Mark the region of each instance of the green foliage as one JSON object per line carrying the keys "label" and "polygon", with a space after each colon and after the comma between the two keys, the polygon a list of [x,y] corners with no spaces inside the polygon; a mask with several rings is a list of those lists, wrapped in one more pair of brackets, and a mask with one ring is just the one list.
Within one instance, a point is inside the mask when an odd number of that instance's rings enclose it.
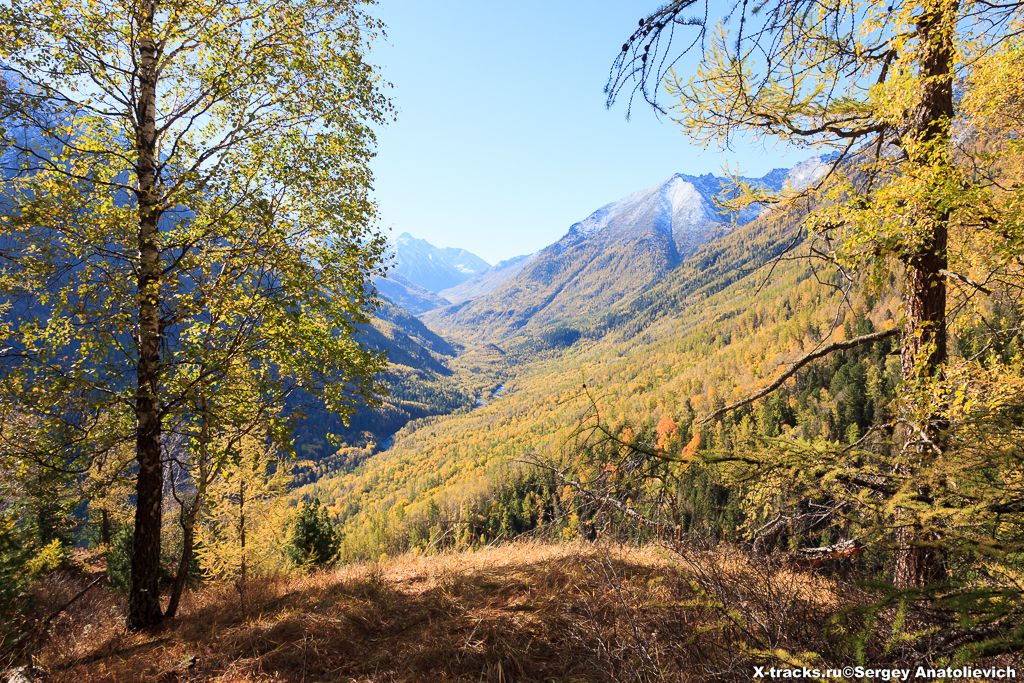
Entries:
{"label": "green foliage", "polygon": [[[677,121],[695,138],[727,146],[738,135],[769,137],[834,152],[825,173],[775,194],[736,180],[736,192],[721,202],[732,210],[755,204],[807,209],[808,256],[830,263],[842,280],[829,283],[883,298],[895,290],[901,300],[891,313],[900,331],[898,364],[870,358],[818,367],[828,381],[812,381],[788,407],[763,402],[754,415],[742,410],[703,431],[721,476],[741,496],[746,534],[756,543],[784,542],[794,549],[810,540],[859,539],[889,561],[893,587],[902,591],[891,627],[902,648],[925,635],[910,626],[916,602],[955,604],[956,620],[993,630],[992,651],[1016,647],[1019,612],[993,613],[965,598],[979,589],[1012,594],[1019,605],[1021,564],[1020,429],[1014,422],[1024,407],[1024,375],[1019,355],[1008,361],[998,349],[1022,334],[1015,320],[1024,290],[1020,120],[1021,17],[1018,6],[936,0],[910,0],[882,5],[779,0],[680,23],[689,1],[669,2],[629,37],[609,82],[611,100],[638,74],[642,93],[652,102],[647,79],[666,75]],[[680,56],[663,53],[681,23],[698,28],[701,39],[686,43],[703,58],[689,78],[672,70]],[[953,629],[951,619],[929,627]]]}
{"label": "green foliage", "polygon": [[559,324],[546,328],[540,332],[539,337],[542,347],[558,349],[569,347],[580,339],[581,335],[580,331],[563,324]]}
{"label": "green foliage", "polygon": [[526,534],[543,534],[558,536],[564,521],[560,518],[557,488],[549,477],[537,472],[510,470],[491,481],[492,492],[463,502],[456,507],[443,506],[432,500],[423,514],[407,520],[399,543],[410,549],[432,552],[448,549],[459,550],[478,548],[495,542],[508,541]]}
{"label": "green foliage", "polygon": [[24,632],[25,621],[32,602],[30,589],[34,581],[58,568],[66,559],[68,548],[57,539],[41,542],[38,534],[22,521],[9,509],[0,510],[0,616],[0,666],[5,666]]}
{"label": "green foliage", "polygon": [[132,554],[134,529],[128,525],[120,525],[112,535],[111,542],[106,555],[106,572],[111,587],[118,591],[127,592],[130,585],[131,558]]}
{"label": "green foliage", "polygon": [[4,654],[4,645],[17,634],[19,617],[24,609],[28,598],[27,591],[32,575],[26,570],[33,556],[31,542],[22,529],[19,529],[12,515],[5,513],[0,516],[0,614],[4,614],[4,619],[0,620],[0,655]]}
{"label": "green foliage", "polygon": [[[110,587],[119,592],[128,592],[130,585],[131,561],[134,539],[134,530],[131,524],[118,523],[114,527],[110,543],[106,548],[105,559],[106,573]],[[181,541],[180,534],[165,534],[162,540],[161,553],[160,576],[161,581],[172,579],[173,571],[181,552]],[[194,555],[187,571],[190,580],[201,578],[202,572],[197,559]]]}
{"label": "green foliage", "polygon": [[303,502],[291,527],[286,552],[290,560],[299,567],[324,567],[333,564],[337,558],[339,547],[339,539],[337,530],[329,518],[326,508],[322,507],[318,499],[314,499],[310,502]]}
{"label": "green foliage", "polygon": [[132,586],[131,625],[148,626],[159,620],[155,557],[160,546],[163,434],[181,438],[180,473],[185,477],[214,473],[232,454],[231,442],[255,430],[285,448],[292,446],[287,397],[305,389],[345,422],[357,405],[375,402],[384,358],[356,338],[376,306],[369,279],[382,271],[384,239],[373,227],[377,211],[369,196],[375,125],[386,123],[392,109],[364,52],[382,27],[355,1],[318,0],[225,2],[88,0],[27,0],[0,5],[1,116],[8,136],[0,200],[5,259],[0,267],[1,329],[6,361],[0,374],[0,422],[18,438],[0,440],[0,457],[62,471],[103,470],[105,479],[117,478],[133,460],[118,452],[135,447],[138,515],[134,576],[147,586]]}

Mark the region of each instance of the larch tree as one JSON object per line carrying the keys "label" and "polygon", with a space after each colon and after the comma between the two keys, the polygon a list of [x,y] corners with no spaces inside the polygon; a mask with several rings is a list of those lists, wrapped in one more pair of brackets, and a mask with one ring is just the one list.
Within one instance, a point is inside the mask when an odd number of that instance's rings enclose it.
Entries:
{"label": "larch tree", "polygon": [[[194,557],[197,527],[211,494],[229,467],[238,460],[239,454],[246,446],[251,450],[253,441],[286,451],[291,443],[289,426],[281,412],[288,389],[279,394],[253,371],[252,355],[263,353],[258,344],[241,353],[232,354],[235,362],[224,362],[213,382],[190,375],[185,379],[188,384],[195,382],[194,403],[184,420],[175,425],[181,446],[171,449],[167,471],[170,477],[169,488],[177,509],[177,520],[181,536],[180,551],[165,613],[169,618],[175,615],[185,588]],[[199,359],[199,369],[206,359]]]}
{"label": "larch tree", "polygon": [[79,473],[127,441],[134,451],[135,518],[128,627],[148,627],[162,620],[159,587],[162,510],[167,462],[187,457],[188,442],[203,431],[203,405],[223,408],[218,424],[232,420],[231,407],[259,402],[269,425],[260,433],[280,435],[284,401],[296,387],[320,393],[328,407],[346,416],[359,398],[371,399],[382,358],[359,345],[354,336],[374,306],[368,277],[380,267],[384,239],[372,228],[376,210],[368,197],[374,126],[387,120],[392,110],[364,53],[381,26],[364,12],[362,3],[348,0],[13,0],[0,6],[0,63],[4,77],[2,108],[6,139],[1,285],[8,306],[1,394],[5,423],[24,427],[1,435],[4,452]]}
{"label": "larch tree", "polygon": [[[607,86],[608,100],[641,98],[678,122],[695,140],[729,146],[739,140],[772,138],[822,153],[820,170],[807,187],[790,187],[774,195],[746,185],[727,205],[804,206],[810,256],[829,260],[847,282],[886,284],[894,273],[901,304],[900,326],[829,344],[827,339],[764,390],[714,413],[714,419],[777,388],[805,364],[826,354],[898,335],[903,378],[886,438],[861,441],[862,451],[874,442],[876,453],[861,455],[872,464],[854,471],[849,464],[861,456],[842,448],[812,460],[803,455],[788,465],[809,472],[808,486],[849,488],[845,501],[871,496],[893,543],[893,581],[898,588],[920,588],[946,579],[947,556],[965,509],[988,514],[984,522],[973,517],[970,528],[1000,527],[994,516],[1020,506],[1019,492],[990,489],[959,464],[968,424],[980,415],[1006,415],[1020,399],[1018,373],[1006,372],[999,392],[992,392],[992,366],[982,359],[991,344],[976,356],[950,361],[951,333],[957,314],[985,309],[978,299],[1016,298],[1021,282],[1020,186],[995,165],[983,142],[985,113],[962,95],[985,84],[991,90],[1013,89],[1012,80],[993,69],[993,56],[1019,51],[1024,3],[969,0],[911,0],[881,4],[842,0],[789,0],[713,3],[702,0],[673,0],[640,21],[615,60]],[[996,477],[1017,471],[1019,456],[1001,447],[999,459],[971,460],[977,472]],[[690,56],[697,64],[690,78],[680,73]],[[988,491],[992,497],[973,497],[968,491]]]}
{"label": "larch tree", "polygon": [[222,580],[233,580],[243,600],[248,581],[251,577],[284,568],[287,562],[287,544],[288,508],[283,497],[290,481],[290,473],[287,465],[272,448],[268,448],[265,441],[254,436],[239,441],[230,460],[225,463],[222,475],[209,485],[210,502],[197,529],[199,544],[198,558],[205,575]]}

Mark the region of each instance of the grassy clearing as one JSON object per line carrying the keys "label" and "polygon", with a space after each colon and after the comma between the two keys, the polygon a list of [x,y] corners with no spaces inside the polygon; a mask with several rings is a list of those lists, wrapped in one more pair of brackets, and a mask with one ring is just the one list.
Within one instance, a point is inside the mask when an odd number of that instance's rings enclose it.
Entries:
{"label": "grassy clearing", "polygon": [[[209,587],[189,594],[178,618],[150,634],[124,633],[121,596],[94,589],[59,619],[36,659],[54,681],[448,681],[496,681],[749,680],[753,664],[770,661],[754,651],[766,648],[804,651],[825,645],[828,619],[858,597],[824,578],[783,568],[759,571],[743,555],[720,550],[681,559],[659,549],[520,543],[469,553],[402,557],[298,577],[267,578],[251,584],[243,596],[232,586]],[[56,602],[87,577],[87,573],[48,588],[48,599]],[[728,600],[728,610],[715,609]]]}

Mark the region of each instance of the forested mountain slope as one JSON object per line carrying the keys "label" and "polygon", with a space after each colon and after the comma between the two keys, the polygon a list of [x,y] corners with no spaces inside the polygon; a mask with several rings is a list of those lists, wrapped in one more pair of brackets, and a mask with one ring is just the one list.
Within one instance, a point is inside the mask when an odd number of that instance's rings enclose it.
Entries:
{"label": "forested mountain slope", "polygon": [[415,315],[443,306],[450,304],[450,301],[413,283],[394,273],[390,273],[385,277],[378,277],[373,280],[374,285],[380,295]]}
{"label": "forested mountain slope", "polygon": [[[795,0],[733,5],[668,0],[624,19],[595,9],[592,22],[537,12],[422,13],[327,1],[188,3],[21,0],[0,5],[0,680],[455,680],[746,681],[753,677],[999,679],[1024,669],[1024,64],[1024,4],[920,0],[873,5]],[[517,240],[602,179],[630,177],[708,155],[762,172],[797,155],[822,154],[756,178],[679,174],[561,225],[560,238],[541,251],[497,264],[402,233],[389,244],[384,221],[425,225],[441,244],[504,232]],[[596,119],[588,74],[605,77],[605,106],[668,118],[681,136],[659,144],[660,130]],[[521,49],[551,27],[574,49],[572,61]],[[427,87],[391,94],[417,68]],[[402,44],[406,26],[427,42]]]}
{"label": "forested mountain slope", "polygon": [[[753,207],[736,214],[723,214],[715,203],[715,196],[729,191],[726,179],[708,175],[698,176],[677,174],[660,184],[604,206],[571,227],[561,239],[536,254],[515,277],[481,297],[427,313],[423,319],[440,332],[461,339],[495,341],[519,337],[551,337],[555,345],[573,342],[577,335],[573,332],[588,318],[663,281],[702,246],[724,236],[753,219],[758,213]],[[790,170],[780,168],[759,179],[746,179],[752,185],[778,190],[788,179]],[[796,182],[818,167],[815,159],[806,167],[799,167]]]}
{"label": "forested mountain slope", "polygon": [[[471,404],[475,398],[468,387],[471,383],[453,380],[452,363],[459,349],[431,331],[409,312],[385,299],[381,303],[370,323],[360,331],[362,343],[387,354],[388,369],[380,379],[387,392],[377,405],[360,404],[346,426],[337,416],[324,410],[320,402],[306,395],[298,396],[292,405],[301,416],[296,427],[296,450],[303,463],[301,480],[309,480],[342,467],[350,466],[353,460],[366,457],[409,421],[426,416],[448,413]],[[341,442],[341,451],[329,441],[332,434]]]}
{"label": "forested mountain slope", "polygon": [[[299,452],[320,460],[331,451],[325,435],[337,433],[348,446],[379,445],[411,419],[451,412],[474,403],[469,394],[482,395],[497,368],[531,361],[535,351],[547,349],[554,354],[582,338],[594,341],[612,333],[621,337],[634,334],[665,313],[683,307],[696,292],[715,292],[778,254],[788,242],[793,223],[786,218],[765,214],[755,225],[733,229],[713,206],[713,197],[723,189],[724,178],[677,175],[662,184],[606,206],[572,227],[566,237],[538,254],[508,260],[444,292],[456,298],[481,292],[463,305],[423,315],[430,325],[441,325],[447,337],[499,341],[498,348],[512,356],[496,364],[489,361],[482,377],[473,377],[473,370],[454,375],[449,367],[458,350],[402,309],[420,312],[440,298],[394,273],[376,283],[386,299],[375,321],[363,332],[369,345],[387,352],[392,368],[384,379],[391,392],[381,407],[360,407],[348,428],[315,408],[299,433]],[[459,311],[478,311],[493,305],[511,316],[531,296],[538,296],[538,271],[557,269],[565,265],[580,271],[563,284],[566,291],[552,306],[530,306],[537,315],[527,334],[518,334],[499,320],[487,316],[464,319]],[[404,233],[395,243],[396,252],[423,268],[442,265],[445,255],[460,254],[461,250],[440,250]],[[778,188],[793,172],[779,169],[754,182]],[[736,219],[749,222],[757,212],[750,210]],[[586,257],[589,252],[603,252],[599,260]],[[579,289],[594,287],[590,296],[581,295]],[[606,303],[595,308],[594,295]],[[416,292],[410,300],[402,294]]]}
{"label": "forested mountain slope", "polygon": [[526,267],[535,255],[530,253],[504,260],[496,264],[489,269],[460,284],[441,291],[438,295],[446,300],[444,305],[456,304],[485,295],[496,289],[507,281],[515,277],[522,269]]}
{"label": "forested mountain slope", "polygon": [[[365,557],[431,541],[436,532],[468,534],[461,543],[476,542],[473,521],[508,482],[520,479],[521,460],[538,458],[555,462],[580,456],[573,440],[580,423],[592,415],[588,392],[601,410],[601,419],[618,430],[628,424],[635,433],[654,436],[655,426],[666,417],[683,429],[670,437],[682,441],[694,413],[704,413],[771,381],[786,361],[791,361],[830,333],[839,298],[819,282],[805,262],[780,262],[766,283],[771,257],[798,234],[794,218],[769,213],[712,243],[704,245],[654,288],[615,306],[610,313],[585,319],[590,329],[603,331],[599,341],[585,340],[515,370],[505,396],[467,413],[426,419],[400,433],[392,449],[369,460],[351,474],[326,478],[302,492],[326,500],[344,526],[347,554]],[[829,392],[804,399],[805,409],[818,416],[807,420],[804,429],[832,435],[847,427],[843,418],[831,415],[843,408]],[[886,306],[858,303],[861,312],[871,311],[871,321],[863,320],[858,325],[888,326]]]}

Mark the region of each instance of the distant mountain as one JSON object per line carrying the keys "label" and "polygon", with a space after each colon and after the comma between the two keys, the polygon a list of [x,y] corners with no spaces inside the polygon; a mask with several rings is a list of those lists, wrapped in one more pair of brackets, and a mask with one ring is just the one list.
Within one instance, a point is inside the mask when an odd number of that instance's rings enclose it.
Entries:
{"label": "distant mountain", "polygon": [[[461,339],[495,341],[523,334],[552,336],[556,344],[572,343],[580,318],[602,314],[625,297],[641,292],[661,280],[701,246],[756,218],[760,209],[752,206],[741,212],[722,215],[713,199],[728,189],[728,180],[708,174],[700,176],[677,174],[659,184],[606,205],[570,227],[561,239],[539,252],[514,274],[485,295],[424,314],[424,321],[443,334]],[[823,162],[815,159],[794,169],[777,169],[762,177],[745,179],[748,183],[778,191],[789,180],[794,184],[805,184],[819,172]]]}
{"label": "distant mountain", "polygon": [[379,293],[389,301],[414,314],[419,314],[440,307],[449,305],[452,301],[420,287],[397,275],[390,274],[386,278],[374,278],[374,284]]}
{"label": "distant mountain", "polygon": [[514,277],[527,265],[534,254],[528,254],[511,258],[500,262],[481,274],[456,286],[440,291],[439,295],[446,300],[445,305],[450,303],[457,304],[467,300],[482,296],[492,291],[508,280]]}
{"label": "distant mountain", "polygon": [[490,269],[490,265],[479,257],[463,249],[455,248],[439,248],[424,240],[416,238],[406,233],[402,233],[394,240],[393,247],[394,263],[389,274],[423,289],[436,294],[441,291],[458,285]]}
{"label": "distant mountain", "polygon": [[[481,510],[495,510],[505,494],[505,470],[530,452],[543,461],[564,463],[565,454],[580,446],[566,434],[591,422],[590,400],[598,401],[603,425],[626,425],[653,436],[659,419],[667,415],[681,423],[748,394],[769,382],[806,349],[813,348],[831,335],[840,295],[820,280],[811,264],[797,258],[768,265],[802,234],[803,207],[772,210],[734,229],[719,222],[708,228],[704,242],[647,287],[600,307],[581,301],[578,327],[589,343],[525,354],[546,338],[571,341],[573,328],[543,322],[551,313],[542,305],[519,331],[497,341],[510,367],[498,399],[403,429],[388,450],[371,458],[349,477],[326,477],[302,492],[330,502],[350,553],[404,550],[426,537],[429,544],[447,530],[435,510],[464,509],[482,499]],[[866,415],[866,385],[858,381],[833,390],[832,379],[841,373],[820,368],[810,369],[780,395],[779,406],[801,406],[790,411],[758,408],[735,418],[772,419],[788,426],[800,418],[800,429],[844,431],[832,415]],[[631,259],[639,281],[651,277],[649,270],[636,264],[637,254],[655,254],[654,245],[668,251],[667,227],[669,211],[650,211],[651,222],[634,226],[641,236],[630,236],[626,224],[615,221],[631,207],[640,212],[642,195],[605,207],[604,222],[591,237],[621,261],[603,271],[628,273]],[[497,310],[502,304],[521,305],[514,296],[539,281],[541,264],[558,262],[585,240],[578,223],[564,239],[539,253],[516,277],[483,298],[424,317],[450,322],[454,312]],[[873,366],[883,378],[888,347],[871,348],[872,361],[860,355],[832,356],[832,367],[860,373]],[[812,164],[772,174],[771,184],[806,181],[820,171]],[[882,304],[857,325],[889,326],[890,305]],[[581,280],[563,275],[563,291],[548,290],[555,303],[565,290],[582,291]],[[672,178],[647,196],[653,203],[672,193]],[[595,279],[601,274],[583,263],[570,270]],[[431,534],[414,535],[431,519]],[[398,500],[403,501],[402,516],[391,514]],[[706,495],[703,484],[694,484],[697,497]],[[606,276],[606,286],[622,288],[611,276]],[[843,408],[825,408],[825,401],[835,401]],[[615,239],[599,230],[621,231]],[[819,431],[806,431],[806,438],[815,438]],[[596,248],[579,254],[600,254]],[[685,227],[673,219],[672,228]]]}

